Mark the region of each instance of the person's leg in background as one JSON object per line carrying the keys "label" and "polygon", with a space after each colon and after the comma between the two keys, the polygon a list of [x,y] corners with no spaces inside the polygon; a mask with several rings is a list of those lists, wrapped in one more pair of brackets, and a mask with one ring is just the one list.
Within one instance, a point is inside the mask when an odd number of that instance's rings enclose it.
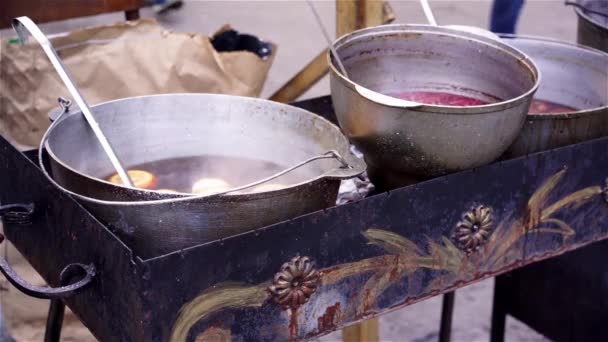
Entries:
{"label": "person's leg in background", "polygon": [[505,33],[514,34],[518,18],[521,10],[523,6],[524,0],[494,0],[491,14],[490,27],[490,31],[497,33]]}

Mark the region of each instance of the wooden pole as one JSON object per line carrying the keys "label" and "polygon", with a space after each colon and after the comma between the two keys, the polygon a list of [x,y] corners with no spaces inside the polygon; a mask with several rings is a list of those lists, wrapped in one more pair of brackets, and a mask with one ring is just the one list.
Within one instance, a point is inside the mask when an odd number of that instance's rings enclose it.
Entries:
{"label": "wooden pole", "polygon": [[[361,28],[380,25],[384,23],[386,10],[384,1],[376,0],[336,0],[336,33],[338,37]],[[343,342],[375,342],[379,341],[379,323],[377,318],[373,318],[343,329]]]}
{"label": "wooden pole", "polygon": [[327,53],[327,49],[325,49],[310,62],[299,72],[283,86],[270,97],[270,100],[285,103],[293,101],[309,89],[321,79],[328,72]]}
{"label": "wooden pole", "polygon": [[[327,49],[325,49],[310,62],[300,71],[270,97],[270,100],[281,102],[290,102],[295,100],[309,89],[328,73],[327,54]],[[381,4],[381,23],[386,24],[395,20],[395,15],[389,3],[381,0],[370,1],[336,0],[336,12],[340,8],[344,17],[344,6],[348,7],[348,9],[352,9],[352,7],[356,7],[358,2],[365,2],[367,7],[372,7],[371,12],[363,11],[370,17],[369,13],[375,13],[378,16],[378,6],[372,6],[368,4],[374,2],[376,5]],[[351,27],[358,27],[359,21],[346,18],[339,19],[337,14],[337,20],[351,20]],[[339,37],[341,32],[338,28],[337,32]],[[345,33],[353,32],[353,28]]]}
{"label": "wooden pole", "polygon": [[338,37],[364,27],[377,26],[384,23],[384,7],[385,2],[380,0],[336,0],[336,34]]}
{"label": "wooden pole", "polygon": [[344,328],[342,334],[342,338],[344,342],[379,342],[379,327],[378,318],[372,318],[355,325]]}

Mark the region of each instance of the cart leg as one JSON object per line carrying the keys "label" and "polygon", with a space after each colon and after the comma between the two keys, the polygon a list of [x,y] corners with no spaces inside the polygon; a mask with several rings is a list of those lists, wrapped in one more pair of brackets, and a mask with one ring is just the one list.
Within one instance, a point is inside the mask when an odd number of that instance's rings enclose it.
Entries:
{"label": "cart leg", "polygon": [[379,342],[379,326],[377,318],[373,318],[362,322],[355,325],[344,328],[342,336],[343,342]]}
{"label": "cart leg", "polygon": [[440,326],[438,342],[449,342],[451,337],[451,330],[453,313],[455,296],[455,291],[444,293],[443,298],[442,309]]}
{"label": "cart leg", "polygon": [[65,304],[59,299],[52,299],[50,303],[49,311],[47,319],[45,335],[44,338],[44,342],[59,342],[60,340],[61,332],[65,309]]}
{"label": "cart leg", "polygon": [[125,11],[125,19],[128,21],[132,21],[140,19],[140,16],[139,9],[132,9],[134,10],[129,10]]}
{"label": "cart leg", "polygon": [[504,342],[505,328],[507,312],[507,297],[505,290],[507,290],[506,275],[504,275],[495,277],[495,282],[493,302],[490,338],[490,342]]}

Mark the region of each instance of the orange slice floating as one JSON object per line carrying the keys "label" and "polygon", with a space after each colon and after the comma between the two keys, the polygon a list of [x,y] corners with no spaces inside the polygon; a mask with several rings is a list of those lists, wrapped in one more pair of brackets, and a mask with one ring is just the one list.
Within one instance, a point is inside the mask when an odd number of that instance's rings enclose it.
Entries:
{"label": "orange slice floating", "polygon": [[[130,178],[133,183],[134,187],[144,189],[153,189],[156,185],[157,181],[155,176],[151,173],[146,171],[140,170],[128,170],[127,172]],[[118,174],[114,174],[107,180],[110,182],[116,184],[123,184]]]}

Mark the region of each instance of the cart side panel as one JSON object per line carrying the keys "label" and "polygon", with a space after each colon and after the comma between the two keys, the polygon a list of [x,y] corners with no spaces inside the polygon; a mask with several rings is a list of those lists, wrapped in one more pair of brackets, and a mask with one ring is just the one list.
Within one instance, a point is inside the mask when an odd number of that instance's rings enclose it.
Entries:
{"label": "cart side panel", "polygon": [[109,231],[72,199],[50,184],[37,166],[14,148],[0,135],[0,204],[23,203],[34,203],[34,218],[31,225],[25,226],[4,225],[6,236],[51,286],[59,286],[59,276],[64,267],[71,263],[92,264],[96,267],[96,275],[92,283],[65,302],[92,332],[101,341],[142,341],[138,274],[129,249]]}
{"label": "cart side panel", "polygon": [[606,215],[608,204],[600,198],[608,199],[605,194],[598,197],[598,192],[606,192],[608,172],[605,170],[606,146],[599,143],[587,143],[577,148],[570,148],[558,149],[559,153],[544,152],[539,157],[530,159],[530,169],[542,170],[548,165],[564,164],[567,168],[556,174],[551,178],[545,179],[537,184],[538,188],[544,187],[540,192],[549,191],[550,195],[543,198],[539,195],[533,205],[539,208],[537,212],[530,213],[528,218],[531,222],[526,235],[526,246],[524,250],[526,260],[545,259],[551,256],[562,254],[565,249],[570,249],[574,246],[584,245],[604,238],[608,227]]}
{"label": "cart side panel", "polygon": [[[606,238],[608,233],[608,209],[602,191],[608,171],[607,138],[491,165],[378,195],[365,200],[315,213],[249,233],[146,261],[148,269],[144,286],[147,290],[143,298],[146,339],[155,341],[230,338],[235,341],[301,340],[324,334],[361,320],[523,265],[538,259],[579,247],[594,240]],[[312,272],[304,256],[313,260],[316,272]],[[595,217],[593,226],[587,226],[589,214]]]}

